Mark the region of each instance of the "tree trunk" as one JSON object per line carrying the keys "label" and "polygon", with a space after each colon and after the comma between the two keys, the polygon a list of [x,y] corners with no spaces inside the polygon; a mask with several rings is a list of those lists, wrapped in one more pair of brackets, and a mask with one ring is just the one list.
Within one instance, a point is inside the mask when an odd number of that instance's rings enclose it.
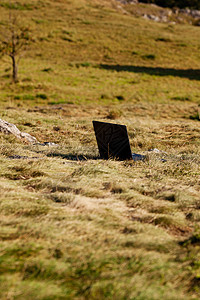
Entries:
{"label": "tree trunk", "polygon": [[15,82],[15,84],[18,80],[18,70],[15,56],[10,57],[12,58],[12,66],[13,70],[11,71],[13,71],[12,76],[13,82]]}

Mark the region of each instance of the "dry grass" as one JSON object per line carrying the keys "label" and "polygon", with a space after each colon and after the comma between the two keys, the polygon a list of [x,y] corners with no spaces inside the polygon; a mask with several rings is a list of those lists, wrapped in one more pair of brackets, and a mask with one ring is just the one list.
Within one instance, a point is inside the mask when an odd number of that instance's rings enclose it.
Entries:
{"label": "dry grass", "polygon": [[[25,55],[20,64],[20,82],[15,85],[10,83],[7,58],[0,62],[1,75],[0,112],[1,118],[17,125],[21,131],[30,133],[42,142],[55,142],[55,146],[30,145],[24,144],[10,136],[0,135],[0,213],[0,299],[181,299],[198,299],[200,294],[199,285],[199,246],[200,207],[199,190],[200,177],[199,120],[193,117],[198,113],[199,95],[199,28],[186,25],[155,24],[129,15],[123,15],[115,8],[116,2],[106,1],[20,1],[12,12],[23,14],[25,22],[29,21],[34,29],[35,43]],[[148,155],[145,161],[132,161],[100,160],[92,125],[92,119],[127,124],[132,152]],[[7,0],[0,5],[1,21],[8,16]],[[146,151],[154,148],[164,151],[158,154]]]}
{"label": "dry grass", "polygon": [[[94,135],[89,117],[62,117],[61,130],[65,130],[62,126],[67,123],[69,140],[65,138],[59,146],[50,147],[21,145],[12,139],[12,144],[2,136],[1,157],[1,237],[2,259],[1,268],[3,279],[15,297],[43,299],[48,297],[61,299],[65,297],[98,299],[102,298],[134,298],[141,292],[141,298],[157,299],[161,297],[173,299],[177,293],[180,298],[188,299],[198,294],[198,280],[197,257],[191,254],[199,248],[191,244],[179,246],[179,241],[184,241],[192,235],[200,219],[198,215],[199,205],[199,152],[195,145],[198,141],[194,140],[194,147],[188,143],[181,145],[182,135],[174,135],[172,142],[167,143],[168,135],[166,127],[174,128],[181,121],[160,119],[143,118],[139,111],[129,123],[128,128],[135,128],[134,136],[130,138],[131,142],[137,141],[137,135],[146,134],[146,144],[138,146],[138,141],[134,146],[134,150],[141,153],[150,148],[154,139],[154,145],[167,152],[164,156],[167,162],[160,161],[160,156],[152,153],[145,162],[118,161],[112,160],[104,161],[98,159]],[[189,136],[195,135],[196,122],[188,119],[185,125]],[[43,137],[49,138],[52,128],[42,120],[42,113],[40,127],[44,127]],[[15,155],[23,153],[26,159],[11,159],[12,149]],[[152,132],[159,130],[158,142],[153,138]],[[2,290],[2,298],[10,297],[8,293]],[[51,118],[56,122],[57,114],[52,112]],[[10,279],[15,275],[15,285]],[[145,288],[141,286],[141,282],[146,282]],[[23,109],[19,108],[23,119]],[[5,152],[6,146],[11,150]],[[33,118],[36,112],[31,112]],[[123,123],[124,119],[117,120]],[[84,141],[80,142],[83,135]],[[54,133],[60,134],[60,130]],[[12,263],[12,268],[8,266]]]}

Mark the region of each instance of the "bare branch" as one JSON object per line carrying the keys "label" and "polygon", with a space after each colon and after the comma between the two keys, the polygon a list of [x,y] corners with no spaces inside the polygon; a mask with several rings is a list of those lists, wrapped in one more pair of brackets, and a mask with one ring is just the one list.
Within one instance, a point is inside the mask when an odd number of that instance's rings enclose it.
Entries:
{"label": "bare branch", "polygon": [[32,40],[31,37],[31,32],[29,27],[21,25],[21,22],[18,22],[18,20],[17,16],[12,16],[10,12],[9,13],[9,19],[7,23],[1,25],[2,30],[0,32],[0,57],[6,55],[10,57],[12,61],[13,75],[13,81],[16,82],[17,80],[17,73],[18,65],[19,61],[22,56],[21,53],[25,51]]}

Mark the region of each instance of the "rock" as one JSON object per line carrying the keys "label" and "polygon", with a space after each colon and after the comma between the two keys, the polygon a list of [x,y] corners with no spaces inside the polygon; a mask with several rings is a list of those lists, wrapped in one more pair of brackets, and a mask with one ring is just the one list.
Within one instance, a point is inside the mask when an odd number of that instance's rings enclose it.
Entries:
{"label": "rock", "polygon": [[164,157],[163,159],[163,155],[165,158],[167,154],[167,152],[159,150],[160,149],[155,148],[153,149],[149,149],[151,150],[146,151],[146,155],[148,158],[148,159],[153,156],[155,158],[161,161],[162,162],[167,162],[167,161]]}
{"label": "rock", "polygon": [[191,12],[190,13],[192,17],[196,18],[200,18],[200,11],[198,10],[191,10]]}
{"label": "rock", "polygon": [[16,137],[16,135],[20,135],[21,132],[20,131],[15,125],[2,120],[1,118],[0,121],[0,132],[2,132],[6,134],[10,134],[11,133],[15,135]]}
{"label": "rock", "polygon": [[126,4],[124,5],[129,4],[137,4],[138,2],[138,0],[117,0],[116,1],[121,3],[122,4]]}
{"label": "rock", "polygon": [[152,20],[156,22],[160,22],[161,20],[158,16],[146,14],[145,15],[144,13],[143,18],[150,20]]}
{"label": "rock", "polygon": [[133,153],[132,152],[132,157],[134,161],[138,161],[142,160],[142,161],[146,159],[146,156],[144,155]]}
{"label": "rock", "polygon": [[24,132],[21,132],[20,134],[20,138],[24,139],[28,142],[30,143],[34,143],[37,142],[37,139],[29,134]]}
{"label": "rock", "polygon": [[13,124],[5,121],[1,119],[0,120],[0,132],[4,133],[5,134],[12,134],[18,138],[26,141],[27,142],[32,144],[37,142],[37,139],[29,134],[24,132],[22,132]]}
{"label": "rock", "polygon": [[200,11],[198,10],[194,10],[186,8],[184,9],[179,9],[179,13],[185,14],[194,18],[200,18]]}
{"label": "rock", "polygon": [[167,152],[159,150],[160,149],[155,148],[153,149],[148,150],[148,152],[158,153],[162,153],[167,154]]}
{"label": "rock", "polygon": [[58,144],[51,142],[46,142],[42,143],[34,143],[34,145],[43,146],[50,146],[48,147],[55,146],[60,146]]}
{"label": "rock", "polygon": [[172,16],[172,10],[168,9],[167,11],[166,9],[166,13],[168,17]]}
{"label": "rock", "polygon": [[28,159],[28,156],[14,155],[7,157],[10,159]]}
{"label": "rock", "polygon": [[42,159],[39,157],[32,157],[17,155],[11,155],[13,156],[9,156],[8,159]]}

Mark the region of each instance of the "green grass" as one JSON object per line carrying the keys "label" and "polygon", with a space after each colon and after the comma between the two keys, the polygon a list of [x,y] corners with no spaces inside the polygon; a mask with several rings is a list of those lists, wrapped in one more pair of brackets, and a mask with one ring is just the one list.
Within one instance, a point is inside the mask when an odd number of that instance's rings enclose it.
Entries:
{"label": "green grass", "polygon": [[[9,58],[3,58],[0,63],[0,118],[15,124],[21,131],[30,133],[42,142],[55,142],[55,146],[29,145],[9,135],[0,134],[0,213],[0,299],[7,299],[190,299],[198,299],[200,295],[199,282],[200,273],[199,240],[200,217],[199,184],[200,167],[199,138],[199,57],[199,28],[189,25],[175,25],[150,22],[132,15],[125,15],[115,6],[119,3],[107,1],[72,0],[66,1],[19,1],[13,3],[12,12],[22,15],[24,24],[30,24],[33,30],[34,42],[24,54],[19,65],[19,83],[11,83]],[[108,121],[127,125],[132,152],[148,155],[146,161],[119,161],[111,159],[106,161],[100,159],[92,126],[92,120]],[[8,18],[8,1],[3,1],[0,6],[1,24]],[[158,154],[146,151],[154,148],[164,151]]]}

